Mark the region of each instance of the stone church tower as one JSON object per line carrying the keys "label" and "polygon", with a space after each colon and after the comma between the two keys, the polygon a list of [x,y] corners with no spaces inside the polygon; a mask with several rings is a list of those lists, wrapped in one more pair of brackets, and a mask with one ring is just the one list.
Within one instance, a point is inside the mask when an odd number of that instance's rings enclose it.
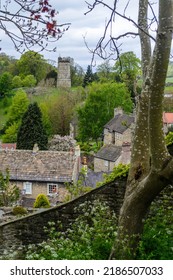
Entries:
{"label": "stone church tower", "polygon": [[58,72],[57,83],[57,87],[63,87],[70,88],[71,86],[71,81],[70,64],[70,58],[63,58],[59,57],[58,60]]}

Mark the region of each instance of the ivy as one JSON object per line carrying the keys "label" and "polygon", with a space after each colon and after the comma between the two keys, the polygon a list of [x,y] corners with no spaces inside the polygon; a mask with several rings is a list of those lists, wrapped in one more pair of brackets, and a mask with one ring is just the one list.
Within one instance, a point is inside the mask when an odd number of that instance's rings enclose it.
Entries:
{"label": "ivy", "polygon": [[103,177],[104,178],[103,182],[101,182],[97,183],[97,187],[101,186],[107,183],[113,182],[115,179],[119,178],[123,178],[127,177],[129,170],[130,166],[129,164],[125,165],[127,164],[120,164],[114,167],[112,172],[109,174],[104,174]]}

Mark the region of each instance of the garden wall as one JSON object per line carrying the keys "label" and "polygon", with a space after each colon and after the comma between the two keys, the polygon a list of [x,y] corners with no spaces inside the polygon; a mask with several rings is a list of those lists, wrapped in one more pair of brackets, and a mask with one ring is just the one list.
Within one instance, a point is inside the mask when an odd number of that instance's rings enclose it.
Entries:
{"label": "garden wall", "polygon": [[[96,200],[104,201],[108,202],[111,209],[114,210],[117,215],[119,215],[120,208],[122,204],[125,191],[126,179],[124,179],[99,187],[84,195],[67,203],[54,207],[50,209],[43,210],[34,214],[6,223],[0,225],[0,255],[4,258],[16,250],[19,252],[23,250],[23,246],[30,244],[36,244],[48,238],[43,228],[48,225],[48,222],[52,221],[56,223],[60,221],[63,227],[60,229],[64,231],[71,226],[70,225],[81,213],[74,210],[79,209],[79,205],[80,205],[87,201],[92,203]],[[155,199],[156,208],[163,204],[167,207],[173,207],[173,186],[169,186]]]}
{"label": "garden wall", "polygon": [[5,257],[12,253],[16,250],[18,251],[23,250],[23,245],[34,244],[40,243],[41,241],[46,240],[47,236],[43,228],[49,224],[47,223],[51,221],[55,222],[60,221],[62,225],[62,229],[61,230],[65,231],[76,218],[81,213],[74,210],[78,209],[81,204],[87,201],[92,203],[98,199],[101,201],[107,201],[111,209],[115,211],[118,216],[123,199],[125,190],[126,180],[124,179],[100,187],[80,197],[62,205],[54,207],[50,209],[43,210],[34,214],[6,223],[0,225],[0,255]]}

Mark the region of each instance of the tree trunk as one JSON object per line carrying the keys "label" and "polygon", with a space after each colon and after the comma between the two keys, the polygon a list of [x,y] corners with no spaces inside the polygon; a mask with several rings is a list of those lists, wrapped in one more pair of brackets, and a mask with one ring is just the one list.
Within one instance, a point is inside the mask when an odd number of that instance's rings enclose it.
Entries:
{"label": "tree trunk", "polygon": [[139,22],[143,65],[143,87],[138,106],[137,111],[136,125],[132,150],[131,165],[124,201],[120,213],[118,228],[118,235],[110,257],[112,259],[135,259],[138,245],[143,228],[143,222],[151,204],[155,198],[166,186],[172,182],[173,178],[173,161],[168,152],[164,140],[162,114],[163,110],[162,106],[164,95],[164,89],[171,47],[173,22],[173,0],[159,0],[159,22],[157,35],[155,43],[155,47],[152,55],[151,55],[150,43],[146,37],[148,33],[147,26],[147,14],[148,0],[139,0]]}

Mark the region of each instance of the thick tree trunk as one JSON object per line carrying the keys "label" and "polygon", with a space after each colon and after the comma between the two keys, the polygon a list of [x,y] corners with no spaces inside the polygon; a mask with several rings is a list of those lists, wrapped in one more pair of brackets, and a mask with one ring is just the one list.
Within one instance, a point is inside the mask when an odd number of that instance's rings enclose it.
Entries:
{"label": "thick tree trunk", "polygon": [[139,103],[137,110],[137,114],[136,125],[132,150],[131,166],[123,205],[120,212],[118,228],[118,236],[110,257],[112,259],[135,259],[137,247],[143,228],[143,222],[148,211],[151,203],[164,187],[171,183],[173,179],[173,161],[167,151],[164,140],[162,114],[162,107],[164,95],[164,89],[168,64],[169,60],[172,37],[173,21],[173,0],[159,0],[159,23],[155,46],[152,56],[150,58],[150,44],[146,38],[147,32],[147,12],[148,0],[139,0],[139,21],[143,66],[143,88]]}

